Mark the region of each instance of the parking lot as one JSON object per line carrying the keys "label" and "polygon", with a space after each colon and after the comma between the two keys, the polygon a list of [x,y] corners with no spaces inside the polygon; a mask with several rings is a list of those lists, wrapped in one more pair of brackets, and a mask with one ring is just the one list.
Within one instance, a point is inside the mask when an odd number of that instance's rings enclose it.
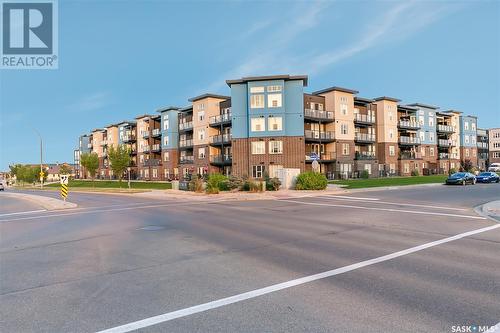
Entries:
{"label": "parking lot", "polygon": [[150,332],[451,332],[453,326],[468,325],[493,326],[500,320],[500,223],[476,214],[473,208],[487,202],[500,199],[500,187],[496,184],[479,184],[472,186],[426,186],[277,200],[202,202],[173,199],[159,201],[123,196],[72,193],[71,200],[79,204],[79,208],[57,212],[39,211],[20,202],[12,202],[0,211],[1,253],[0,288],[1,332],[127,332],[135,330]]}

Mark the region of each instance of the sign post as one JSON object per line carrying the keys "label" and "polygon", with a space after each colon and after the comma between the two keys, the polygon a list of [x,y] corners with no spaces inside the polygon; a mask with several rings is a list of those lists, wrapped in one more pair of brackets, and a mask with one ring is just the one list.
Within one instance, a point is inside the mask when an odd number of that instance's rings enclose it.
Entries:
{"label": "sign post", "polygon": [[68,195],[68,182],[69,176],[67,175],[62,175],[60,176],[61,192],[61,196],[65,202]]}

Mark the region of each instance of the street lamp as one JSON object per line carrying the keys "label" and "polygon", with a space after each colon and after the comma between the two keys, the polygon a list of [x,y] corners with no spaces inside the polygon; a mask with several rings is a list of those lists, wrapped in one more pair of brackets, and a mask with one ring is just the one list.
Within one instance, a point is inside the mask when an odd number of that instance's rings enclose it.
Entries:
{"label": "street lamp", "polygon": [[35,129],[33,129],[39,137],[40,141],[40,188],[43,189],[43,142],[41,134]]}
{"label": "street lamp", "polygon": [[128,177],[128,187],[130,190],[131,186],[130,179],[130,174],[131,168],[129,167],[127,167]]}

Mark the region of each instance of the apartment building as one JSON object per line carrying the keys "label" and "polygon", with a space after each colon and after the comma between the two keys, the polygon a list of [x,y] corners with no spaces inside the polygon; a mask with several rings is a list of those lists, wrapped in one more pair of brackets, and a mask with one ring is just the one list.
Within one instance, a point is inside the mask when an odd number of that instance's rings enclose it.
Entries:
{"label": "apartment building", "polygon": [[131,178],[150,180],[188,179],[192,176],[218,172],[223,174],[261,178],[265,175],[276,176],[281,168],[289,168],[301,171],[312,169],[313,161],[318,161],[320,171],[330,178],[359,177],[365,172],[371,177],[398,175],[446,173],[451,169],[458,169],[465,160],[484,169],[487,162],[485,142],[488,134],[477,130],[477,118],[454,110],[442,111],[436,106],[421,103],[403,104],[398,98],[384,96],[372,99],[357,96],[359,91],[336,86],[309,93],[304,91],[308,83],[308,76],[275,75],[271,76],[247,77],[226,81],[231,91],[230,96],[206,93],[189,99],[190,105],[183,107],[170,106],[158,109],[155,115],[146,114],[136,117],[134,121],[124,121],[80,137],[80,151],[95,151],[100,159],[99,177],[114,178],[107,162],[107,147],[113,143],[127,145],[131,154]]}
{"label": "apartment building", "polygon": [[487,129],[482,129],[478,128],[477,131],[477,148],[478,164],[478,168],[481,170],[485,170],[488,168],[489,164],[489,147],[488,136],[489,134]]}
{"label": "apartment building", "polygon": [[500,128],[492,128],[488,130],[489,144],[489,164],[494,163],[500,163]]}

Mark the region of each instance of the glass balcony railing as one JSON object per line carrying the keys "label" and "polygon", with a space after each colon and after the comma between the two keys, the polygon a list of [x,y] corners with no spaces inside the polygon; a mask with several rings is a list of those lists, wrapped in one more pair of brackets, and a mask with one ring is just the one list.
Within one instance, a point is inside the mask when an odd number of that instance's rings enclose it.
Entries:
{"label": "glass balcony railing", "polygon": [[222,114],[215,116],[210,117],[209,121],[210,125],[219,125],[223,123],[231,122],[231,113],[225,113],[227,114]]}
{"label": "glass balcony railing", "polygon": [[355,159],[360,160],[371,160],[376,159],[376,155],[375,152],[363,151],[358,151],[356,152],[355,153]]}
{"label": "glass balcony railing", "polygon": [[307,139],[314,140],[318,140],[330,141],[334,140],[335,134],[334,136],[334,132],[330,131],[323,131],[309,130],[305,130],[304,132],[306,140]]}
{"label": "glass balcony railing", "polygon": [[361,133],[357,132],[359,133],[355,133],[355,141],[362,142],[375,142],[376,140],[375,134],[365,133]]}
{"label": "glass balcony railing", "polygon": [[191,130],[193,127],[193,122],[191,121],[187,122],[185,122],[179,123],[179,130]]}
{"label": "glass balcony railing", "polygon": [[210,163],[215,164],[231,164],[232,162],[232,155],[230,154],[219,155],[221,154],[217,155],[211,155],[210,158]]}
{"label": "glass balcony railing", "polygon": [[354,121],[357,123],[374,124],[375,122],[375,116],[368,115],[366,114],[362,114],[356,113],[354,116]]}
{"label": "glass balcony railing", "polygon": [[447,133],[453,133],[454,131],[454,127],[450,125],[438,124],[437,126],[437,130],[438,132]]}
{"label": "glass balcony railing", "polygon": [[313,119],[318,120],[333,121],[334,119],[334,112],[330,111],[316,110],[308,109],[304,109],[304,114],[305,118]]}
{"label": "glass balcony railing", "polygon": [[404,120],[400,120],[398,123],[398,127],[404,129],[411,129],[415,130],[420,128],[420,126],[418,122],[414,121]]}
{"label": "glass balcony railing", "polygon": [[187,156],[180,156],[180,158],[179,162],[182,164],[189,163],[193,163],[194,161],[194,156],[190,156],[191,155]]}
{"label": "glass balcony railing", "polygon": [[158,127],[157,129],[153,129],[152,134],[153,137],[159,136],[161,135],[161,131]]}
{"label": "glass balcony railing", "polygon": [[420,143],[420,139],[416,137],[401,136],[399,139],[399,144],[404,145],[419,145]]}
{"label": "glass balcony railing", "polygon": [[313,152],[306,152],[305,158],[306,162],[311,162],[315,160],[322,161],[334,161],[336,158],[336,154],[333,152],[325,152],[321,153]]}
{"label": "glass balcony railing", "polygon": [[230,143],[232,138],[232,134],[225,134],[221,135],[217,135],[213,136],[210,138],[210,142],[213,144],[221,144]]}
{"label": "glass balcony railing", "polygon": [[179,147],[182,148],[192,147],[193,145],[193,140],[191,139],[186,139],[188,140],[183,140],[179,141]]}

